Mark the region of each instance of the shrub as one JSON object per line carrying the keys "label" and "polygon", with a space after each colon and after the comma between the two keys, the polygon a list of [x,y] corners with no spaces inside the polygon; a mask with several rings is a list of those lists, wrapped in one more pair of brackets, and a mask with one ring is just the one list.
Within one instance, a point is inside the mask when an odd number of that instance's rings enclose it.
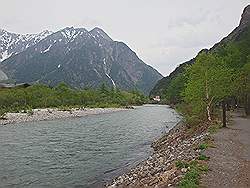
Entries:
{"label": "shrub", "polygon": [[175,164],[178,169],[184,168],[188,168],[189,164],[187,162],[183,161],[179,161],[181,160],[177,161],[176,162]]}
{"label": "shrub", "polygon": [[204,143],[203,143],[199,145],[199,149],[202,150],[204,150],[208,148],[208,144]]}
{"label": "shrub", "polygon": [[208,160],[210,158],[205,155],[201,154],[198,158],[198,160]]}
{"label": "shrub", "polygon": [[1,120],[6,119],[5,115],[6,117],[6,109],[2,109],[4,108],[0,109],[0,119],[3,119]]}
{"label": "shrub", "polygon": [[199,181],[200,175],[208,171],[208,169],[207,165],[197,163],[199,162],[197,161],[196,160],[189,163],[184,162],[180,161],[178,163],[179,166],[182,166],[182,164],[185,164],[185,167],[188,166],[187,168],[189,169],[188,171],[182,179],[179,184],[178,187],[183,188],[195,188],[199,187]]}

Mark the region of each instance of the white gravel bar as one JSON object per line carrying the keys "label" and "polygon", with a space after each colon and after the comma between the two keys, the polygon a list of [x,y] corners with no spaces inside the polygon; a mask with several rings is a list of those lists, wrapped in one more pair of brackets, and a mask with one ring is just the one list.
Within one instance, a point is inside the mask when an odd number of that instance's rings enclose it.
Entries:
{"label": "white gravel bar", "polygon": [[35,109],[34,108],[33,113],[7,113],[4,120],[2,118],[0,121],[0,125],[14,124],[18,123],[29,122],[41,121],[50,120],[62,119],[69,118],[83,117],[89,115],[93,115],[110,113],[120,111],[127,110],[129,109],[121,108],[74,108],[68,111],[64,111],[59,109],[53,108],[49,108],[47,109]]}

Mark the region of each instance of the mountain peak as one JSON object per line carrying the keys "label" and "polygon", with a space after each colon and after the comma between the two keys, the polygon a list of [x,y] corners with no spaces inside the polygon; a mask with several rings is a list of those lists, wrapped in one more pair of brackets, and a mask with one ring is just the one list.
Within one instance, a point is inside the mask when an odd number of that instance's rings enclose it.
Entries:
{"label": "mountain peak", "polygon": [[49,30],[45,30],[40,33],[38,34],[43,35],[49,35],[53,33],[53,32]]}
{"label": "mountain peak", "polygon": [[94,36],[99,38],[100,36],[105,39],[109,41],[113,41],[108,35],[108,34],[104,32],[101,28],[97,27],[96,27],[89,32],[89,33]]}
{"label": "mountain peak", "polygon": [[248,25],[250,21],[250,5],[248,5],[244,10],[242,15],[241,18],[240,25]]}
{"label": "mountain peak", "polygon": [[77,28],[71,27],[67,27],[59,31],[65,38],[69,40],[70,39],[75,38],[79,35],[81,35],[85,33],[89,33],[88,32],[85,28]]}

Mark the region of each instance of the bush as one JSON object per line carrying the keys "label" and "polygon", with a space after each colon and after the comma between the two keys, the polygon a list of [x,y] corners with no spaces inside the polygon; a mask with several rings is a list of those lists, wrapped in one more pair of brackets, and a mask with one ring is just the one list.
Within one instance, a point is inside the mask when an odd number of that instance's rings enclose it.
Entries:
{"label": "bush", "polygon": [[210,158],[205,155],[201,154],[198,158],[198,160],[208,160]]}
{"label": "bush", "polygon": [[179,161],[181,160],[177,161],[176,162],[175,164],[178,169],[184,168],[188,168],[189,164],[187,162],[183,161]]}
{"label": "bush", "polygon": [[6,119],[5,115],[6,117],[6,110],[2,108],[1,110],[0,108],[0,119],[3,119],[1,120]]}
{"label": "bush", "polygon": [[202,150],[204,150],[208,148],[208,144],[204,143],[203,143],[199,145],[199,149]]}
{"label": "bush", "polygon": [[[189,163],[184,163],[189,165],[188,166],[189,170],[188,171],[180,182],[179,185],[180,188],[195,188],[199,187],[199,181],[200,175],[208,171],[208,169],[207,165],[200,164],[196,161],[193,161]],[[180,162],[179,164],[181,164]]]}

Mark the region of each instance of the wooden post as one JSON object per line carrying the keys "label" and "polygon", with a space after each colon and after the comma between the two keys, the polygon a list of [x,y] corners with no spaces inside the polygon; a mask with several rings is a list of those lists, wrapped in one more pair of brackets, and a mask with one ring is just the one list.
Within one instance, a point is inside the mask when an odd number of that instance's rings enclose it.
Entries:
{"label": "wooden post", "polygon": [[222,112],[223,118],[222,116],[223,120],[223,127],[226,127],[226,104],[224,100],[222,102]]}

